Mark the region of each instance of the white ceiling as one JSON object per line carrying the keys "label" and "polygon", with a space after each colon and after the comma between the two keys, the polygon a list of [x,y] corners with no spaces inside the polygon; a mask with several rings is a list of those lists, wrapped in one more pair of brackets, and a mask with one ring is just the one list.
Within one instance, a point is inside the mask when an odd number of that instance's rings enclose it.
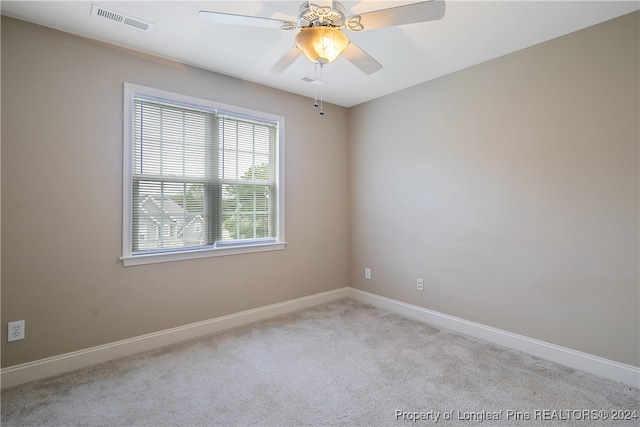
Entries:
{"label": "white ceiling", "polygon": [[[342,57],[325,67],[322,88],[325,101],[348,107],[421,83],[637,10],[640,5],[640,1],[526,1],[446,0],[446,15],[442,20],[347,34],[351,40],[385,66],[381,71],[367,77]],[[314,65],[302,56],[281,75],[269,75],[265,73],[293,44],[296,31],[284,31],[264,28],[214,24],[198,19],[198,11],[203,10],[295,20],[301,0],[273,1],[120,1],[97,0],[93,1],[1,1],[2,14],[101,41],[141,51],[242,79],[306,96],[313,97],[315,85],[301,80],[305,76],[314,77]],[[155,24],[148,32],[91,15],[92,3]],[[417,0],[404,1],[346,0],[341,2],[349,15],[417,2]],[[326,0],[316,0],[314,4],[326,4]]]}

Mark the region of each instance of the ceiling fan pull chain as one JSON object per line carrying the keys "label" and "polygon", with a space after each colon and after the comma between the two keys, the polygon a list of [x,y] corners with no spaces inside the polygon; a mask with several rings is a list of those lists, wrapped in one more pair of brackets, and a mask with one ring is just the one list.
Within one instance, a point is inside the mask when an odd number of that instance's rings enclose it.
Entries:
{"label": "ceiling fan pull chain", "polygon": [[320,109],[319,114],[320,116],[324,116],[323,105],[323,90],[322,86],[323,80],[323,65],[324,64],[320,63]]}
{"label": "ceiling fan pull chain", "polygon": [[314,102],[313,106],[315,110],[319,107],[318,103],[317,90],[317,86],[318,78],[317,67],[318,63],[314,61]]}

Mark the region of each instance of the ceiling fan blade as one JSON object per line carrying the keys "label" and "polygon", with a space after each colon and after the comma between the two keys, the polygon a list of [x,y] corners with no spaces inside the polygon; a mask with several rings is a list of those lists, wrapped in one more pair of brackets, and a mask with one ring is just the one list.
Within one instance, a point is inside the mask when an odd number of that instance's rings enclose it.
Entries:
{"label": "ceiling fan blade", "polygon": [[303,52],[295,46],[285,53],[283,57],[278,60],[267,72],[267,74],[280,74],[288,68],[297,58],[303,54]]}
{"label": "ceiling fan blade", "polygon": [[294,22],[276,19],[252,16],[240,15],[206,11],[200,11],[198,15],[203,20],[219,24],[224,24],[250,26],[277,29],[285,29],[287,30],[296,28],[297,26]]}
{"label": "ceiling fan blade", "polygon": [[352,31],[360,31],[399,25],[438,20],[444,17],[446,8],[444,0],[431,0],[422,2],[369,12],[358,15],[350,16],[346,21],[346,28]]}
{"label": "ceiling fan blade", "polygon": [[368,75],[372,74],[383,68],[383,66],[359,47],[352,42],[350,42],[346,49],[340,54],[364,73]]}

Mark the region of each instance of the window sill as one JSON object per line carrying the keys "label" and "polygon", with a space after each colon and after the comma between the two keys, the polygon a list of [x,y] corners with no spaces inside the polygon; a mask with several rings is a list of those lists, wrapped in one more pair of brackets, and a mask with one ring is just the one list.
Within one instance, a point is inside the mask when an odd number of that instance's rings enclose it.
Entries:
{"label": "window sill", "polygon": [[213,248],[190,250],[167,253],[153,253],[125,256],[121,257],[120,259],[125,267],[130,266],[158,263],[188,260],[222,256],[236,255],[250,253],[284,250],[286,246],[286,242],[250,245],[220,248]]}

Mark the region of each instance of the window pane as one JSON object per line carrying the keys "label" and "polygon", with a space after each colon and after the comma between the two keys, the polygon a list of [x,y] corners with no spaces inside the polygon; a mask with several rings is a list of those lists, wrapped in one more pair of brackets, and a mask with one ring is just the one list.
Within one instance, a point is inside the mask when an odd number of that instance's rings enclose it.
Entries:
{"label": "window pane", "polygon": [[134,193],[135,209],[133,213],[133,228],[138,230],[138,236],[144,237],[134,240],[133,251],[139,251],[168,248],[177,248],[202,245],[206,242],[204,222],[206,216],[204,209],[204,183],[180,183],[145,181],[136,181],[134,185]]}
{"label": "window pane", "polygon": [[275,237],[271,221],[273,213],[271,194],[271,187],[267,185],[254,185],[232,184],[223,186],[223,240],[242,239],[250,239],[270,237]]}
{"label": "window pane", "polygon": [[273,181],[271,166],[273,164],[272,155],[274,143],[272,135],[273,125],[239,121],[228,118],[222,118],[219,123],[219,132],[223,140],[220,146],[220,178],[227,180],[256,180]]}
{"label": "window pane", "polygon": [[206,173],[205,163],[207,159],[207,144],[211,144],[213,136],[208,129],[207,120],[211,120],[211,113],[195,112],[165,105],[137,100],[134,107],[134,173],[144,175],[192,177],[190,178],[204,178]]}

